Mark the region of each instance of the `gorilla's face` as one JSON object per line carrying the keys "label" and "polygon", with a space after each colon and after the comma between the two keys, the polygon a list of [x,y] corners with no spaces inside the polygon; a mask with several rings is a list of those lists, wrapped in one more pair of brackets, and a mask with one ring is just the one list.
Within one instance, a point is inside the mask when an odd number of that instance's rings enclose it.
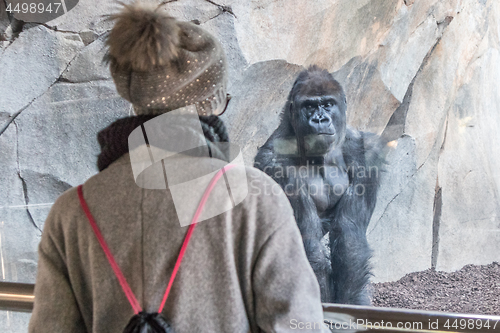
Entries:
{"label": "gorilla's face", "polygon": [[305,150],[307,155],[319,155],[324,154],[340,145],[344,139],[346,127],[345,100],[338,91],[330,91],[325,94],[319,95],[298,95],[294,100],[293,115],[294,113],[293,122],[296,135],[304,138]]}

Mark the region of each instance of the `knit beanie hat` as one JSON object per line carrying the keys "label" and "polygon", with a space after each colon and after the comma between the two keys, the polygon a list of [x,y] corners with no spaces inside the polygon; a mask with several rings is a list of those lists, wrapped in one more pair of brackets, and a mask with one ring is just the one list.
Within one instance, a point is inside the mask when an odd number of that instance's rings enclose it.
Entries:
{"label": "knit beanie hat", "polygon": [[133,104],[136,115],[157,115],[189,105],[195,105],[199,115],[218,115],[224,111],[226,104],[227,67],[225,55],[220,42],[203,29],[192,23],[179,21],[169,16],[159,5],[137,1],[131,4],[122,4],[123,8],[119,13],[109,16],[115,23],[107,38],[108,51],[104,59],[110,63],[110,71],[118,92],[124,98]]}

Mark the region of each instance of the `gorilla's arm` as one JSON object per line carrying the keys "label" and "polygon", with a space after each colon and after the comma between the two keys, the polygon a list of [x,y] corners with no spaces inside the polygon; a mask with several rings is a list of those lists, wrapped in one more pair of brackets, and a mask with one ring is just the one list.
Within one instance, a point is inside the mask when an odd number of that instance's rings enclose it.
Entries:
{"label": "gorilla's arm", "polygon": [[318,216],[316,207],[311,197],[307,192],[307,184],[301,178],[289,178],[287,183],[294,186],[287,187],[295,191],[292,193],[286,193],[293,208],[296,221],[303,239],[303,242],[306,254],[321,287],[321,300],[328,301],[331,297],[329,283],[331,279],[331,265],[325,248],[321,242],[323,236],[322,221]]}
{"label": "gorilla's arm", "polygon": [[259,149],[257,154],[254,160],[254,167],[259,169],[263,171],[267,174],[272,177],[274,173],[272,171],[274,165],[273,165],[272,161],[274,154],[273,141],[271,136],[264,145]]}
{"label": "gorilla's arm", "polygon": [[335,296],[334,302],[338,303],[361,304],[371,304],[368,295],[364,289],[369,280],[370,268],[368,263],[371,253],[366,238],[366,231],[375,206],[381,170],[384,166],[387,149],[386,141],[374,134],[361,132],[348,129],[345,142],[342,148],[347,166],[350,180],[350,186],[335,207],[330,233],[330,246],[332,266],[332,275],[336,284],[330,286]]}
{"label": "gorilla's arm", "polygon": [[371,251],[368,245],[366,237],[366,224],[360,222],[368,221],[371,214],[365,200],[354,198],[355,194],[352,186],[350,186],[335,208],[335,217],[331,225],[330,234],[330,252],[332,271],[332,284],[330,287],[334,296],[333,302],[337,303],[370,305],[370,299],[363,287],[368,284],[370,273],[369,259],[371,256]]}

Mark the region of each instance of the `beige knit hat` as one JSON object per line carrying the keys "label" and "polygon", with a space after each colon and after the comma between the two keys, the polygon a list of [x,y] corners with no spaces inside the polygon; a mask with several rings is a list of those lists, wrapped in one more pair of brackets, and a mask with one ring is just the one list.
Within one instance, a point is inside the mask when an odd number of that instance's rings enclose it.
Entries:
{"label": "beige knit hat", "polygon": [[123,8],[118,14],[111,15],[110,19],[115,20],[115,24],[107,39],[108,50],[105,60],[110,63],[110,70],[118,92],[121,96],[132,103],[137,114],[160,114],[189,105],[195,105],[200,115],[217,115],[223,112],[227,104],[226,87],[227,83],[226,58],[220,42],[207,32],[198,26],[188,22],[181,22],[167,15],[165,11],[156,4],[136,2],[131,4],[122,4]]}

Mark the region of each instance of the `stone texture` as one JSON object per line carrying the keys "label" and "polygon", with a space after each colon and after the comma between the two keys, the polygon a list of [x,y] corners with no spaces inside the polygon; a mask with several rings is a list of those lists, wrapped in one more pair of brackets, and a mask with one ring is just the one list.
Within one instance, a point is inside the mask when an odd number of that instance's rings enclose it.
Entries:
{"label": "stone texture", "polygon": [[1,8],[2,4],[0,2],[0,57],[3,52],[11,43],[15,38],[17,38],[23,27],[24,22],[17,20],[13,17],[9,17],[6,12]]}
{"label": "stone texture", "polygon": [[[396,110],[400,103],[391,93],[382,81],[379,69],[378,60],[376,57],[369,57],[363,60],[359,57],[355,57],[338,71],[334,73],[334,77],[342,84],[346,93],[347,103],[347,122],[355,128],[380,134],[385,127],[394,111]],[[369,94],[365,93],[369,90]]]}
{"label": "stone texture", "polygon": [[73,186],[54,177],[52,174],[42,174],[28,169],[24,169],[20,172],[25,190],[25,196],[29,209],[30,218],[37,227],[41,230],[44,222],[48,214],[53,203],[61,193],[62,193]]}
{"label": "stone texture", "polygon": [[[66,14],[54,20],[47,22],[47,24],[60,30],[65,30],[78,32],[90,30],[100,34],[108,30],[112,27],[112,22],[106,20],[106,15],[117,12],[120,8],[117,2],[113,0],[88,0],[81,1],[70,11]],[[233,2],[228,0],[224,1],[187,0],[181,1],[172,1],[164,4],[161,8],[167,11],[173,16],[182,20],[187,21],[197,20],[201,24],[223,13],[223,6],[230,6]],[[164,1],[152,0],[159,4]],[[129,3],[133,0],[125,0],[124,3]]]}
{"label": "stone texture", "polygon": [[203,0],[184,0],[182,1],[175,1],[165,4],[162,8],[168,12],[172,16],[184,21],[196,21],[199,23],[203,24],[212,19],[216,17],[222,13],[222,9],[219,7],[207,1]]}
{"label": "stone texture", "polygon": [[380,192],[375,210],[370,223],[367,234],[369,243],[374,251],[374,255],[371,262],[373,266],[373,282],[393,281],[397,280],[409,272],[425,270],[432,267],[432,258],[434,202],[439,155],[446,131],[444,124],[437,134],[437,140],[429,157],[424,165],[418,167],[415,154],[417,143],[411,136],[403,135],[398,141],[397,148],[389,153],[387,160],[388,164],[382,175]]}
{"label": "stone texture", "polygon": [[4,112],[0,112],[0,134],[3,133],[3,132],[10,123],[12,119],[12,116],[8,113]]}
{"label": "stone texture", "polygon": [[19,36],[4,52],[0,58],[0,112],[14,114],[48,89],[54,83],[77,53],[84,46],[79,36],[71,33],[58,33],[40,25],[22,32]]}
{"label": "stone texture", "polygon": [[238,19],[236,26],[237,36],[244,55],[250,64],[265,60],[278,59],[283,59],[290,63],[306,66],[312,64],[318,64],[332,71],[337,70],[355,56],[365,56],[378,45],[391,26],[401,2],[396,0],[342,0],[333,2],[325,0],[315,1],[313,5],[309,0],[296,0],[292,5],[287,1],[282,0],[273,2],[263,1],[241,2],[233,4],[232,8]]}
{"label": "stone texture", "polygon": [[[432,39],[437,37],[436,44],[422,64],[406,96],[407,112],[404,118],[404,133],[415,139],[415,152],[408,154],[413,158],[407,162],[418,170],[409,183],[415,182],[425,190],[417,194],[418,203],[413,200],[407,201],[408,210],[406,217],[426,230],[424,238],[417,242],[419,233],[399,227],[390,229],[392,217],[387,213],[392,207],[402,209],[407,207],[396,202],[406,191],[402,190],[385,209],[387,216],[379,220],[380,206],[385,207],[385,201],[393,195],[388,195],[388,189],[395,186],[390,180],[383,183],[376,213],[373,218],[370,235],[372,244],[376,244],[375,267],[375,281],[395,280],[406,273],[435,265],[437,269],[456,270],[468,263],[486,263],[498,259],[498,239],[491,230],[498,230],[497,199],[490,194],[498,190],[496,175],[482,168],[478,160],[485,160],[489,165],[496,160],[493,154],[487,155],[477,151],[478,142],[488,145],[492,133],[479,139],[486,132],[481,130],[473,142],[465,136],[465,131],[457,131],[457,122],[453,119],[452,111],[455,105],[469,109],[470,100],[485,100],[486,105],[494,105],[498,92],[484,96],[478,92],[483,89],[480,78],[464,80],[467,70],[475,56],[478,46],[484,38],[489,20],[484,18],[493,15],[492,3],[464,2],[459,11],[451,2],[448,9],[438,6],[430,7],[446,20],[437,23],[437,34],[426,43],[427,47],[432,44]],[[399,234],[399,230],[405,230],[390,247],[400,253],[384,248],[381,235]],[[465,161],[475,165],[477,179],[471,176],[471,184],[464,184],[459,175],[465,176],[471,169]],[[436,191],[442,187],[442,205],[439,215],[434,206]],[[461,98],[460,88],[463,84],[473,91]],[[419,173],[430,168],[432,172],[424,178],[419,178]],[[486,45],[498,45],[498,38],[496,34]],[[451,20],[445,17],[454,11],[461,12]],[[489,113],[488,108],[477,106],[479,113]],[[406,169],[397,163],[393,170],[400,172]],[[414,254],[416,245],[424,250],[419,254]],[[467,121],[460,120],[461,128],[467,128]],[[484,64],[488,71],[494,70],[494,66]],[[498,114],[489,120],[498,122]],[[488,238],[483,229],[490,231]],[[426,26],[425,20],[419,29]],[[482,223],[478,223],[482,218],[487,219]],[[472,200],[474,204],[464,204]],[[380,232],[387,227],[387,232]],[[409,237],[415,241],[408,242]],[[491,255],[485,256],[485,251]]]}
{"label": "stone texture", "polygon": [[[401,6],[400,10],[395,20],[395,26],[390,30],[397,29],[404,29],[401,31],[404,35],[406,29],[410,32],[416,31],[429,17],[434,19],[437,22],[443,22],[448,17],[455,17],[460,12],[463,0],[448,0],[444,1],[436,0],[419,0],[409,7],[405,6]],[[404,25],[399,25],[402,23],[407,23]]]}
{"label": "stone texture", "polygon": [[228,127],[230,139],[241,147],[246,165],[253,165],[253,159],[257,152],[257,148],[263,145],[269,136],[279,126],[279,115],[282,110],[288,94],[297,75],[303,68],[299,66],[291,65],[283,61],[271,61],[254,64],[245,71],[241,80],[234,84],[235,88],[232,92],[232,99],[226,112],[222,117]]}
{"label": "stone texture", "polygon": [[[67,188],[78,185],[97,172],[96,157],[99,152],[99,148],[96,137],[98,131],[105,127],[118,118],[129,115],[130,109],[129,103],[119,97],[111,81],[95,81],[84,83],[73,84],[67,83],[59,83],[51,87],[48,92],[38,99],[15,120],[18,127],[19,157],[19,168],[20,174],[24,181],[30,205],[38,205],[50,203]],[[41,229],[50,205],[37,208],[30,208],[35,224]]]}
{"label": "stone texture", "polygon": [[231,14],[232,10],[230,6],[232,2],[228,1],[185,0],[187,1],[174,1],[166,4],[161,8],[172,16],[180,20],[187,21],[191,21],[199,24],[213,34],[222,44],[227,56],[229,68],[229,87],[239,79],[241,72],[249,65],[242,53],[235,31],[235,23],[239,21]]}
{"label": "stone texture", "polygon": [[[53,20],[47,22],[46,24],[59,30],[79,32],[87,30],[91,30],[99,34],[104,32],[112,27],[112,22],[106,20],[106,15],[107,15],[117,12],[120,8],[117,1],[111,0],[84,0],[86,1],[81,1],[69,12]],[[130,3],[132,0],[125,0],[124,3]]]}
{"label": "stone texture", "polygon": [[[377,204],[377,209],[372,218],[367,235],[369,243],[374,251],[371,263],[373,267],[373,282],[398,280],[408,272],[424,270],[431,267],[433,199],[436,172],[431,165],[425,165],[419,171],[407,178],[404,187],[390,198],[383,195],[398,189],[385,189],[381,191],[380,199]],[[392,173],[382,182],[383,186],[393,187],[391,180],[400,178],[401,174],[397,176]],[[393,158],[409,158],[404,149],[399,149]],[[400,186],[403,184],[395,183]]]}
{"label": "stone texture", "polygon": [[467,66],[454,100],[448,112],[448,124],[447,135],[439,166],[439,182],[443,189],[443,208],[440,228],[439,251],[437,261],[437,269],[449,271],[457,270],[469,263],[486,264],[499,259],[500,249],[500,158],[498,152],[500,140],[500,120],[498,109],[500,98],[497,83],[500,78],[500,52],[498,36],[498,17],[500,7],[496,1],[488,19],[488,30],[485,37],[473,55],[472,60]]}
{"label": "stone texture", "polygon": [[0,137],[0,156],[2,156],[2,163],[0,163],[0,172],[3,176],[0,185],[0,275],[0,281],[27,282],[33,282],[36,275],[37,248],[41,233],[31,221],[27,208],[23,186],[23,182],[19,175],[18,157],[17,130],[16,126],[10,126]]}
{"label": "stone texture", "polygon": [[112,80],[108,67],[102,60],[106,52],[105,36],[102,36],[97,39],[86,46],[75,58],[64,72],[62,73],[61,78],[64,81],[68,81],[73,83],[94,81],[95,80]]}
{"label": "stone texture", "polygon": [[488,23],[484,18],[488,8],[475,1],[473,5],[467,2],[468,6],[464,5],[463,11],[451,22],[448,28],[444,33],[443,38],[436,48],[433,55],[430,59],[428,65],[419,76],[413,89],[412,100],[408,113],[406,132],[416,138],[420,144],[417,148],[417,164],[422,165],[429,154],[436,139],[437,130],[443,123],[454,97],[450,92],[455,92],[466,67],[474,55],[476,49],[484,36]]}
{"label": "stone texture", "polygon": [[9,25],[10,23],[6,10],[5,2],[4,1],[0,1],[0,41],[2,41],[6,40],[6,36],[4,35],[5,31]]}
{"label": "stone texture", "polygon": [[385,42],[383,56],[386,59],[381,66],[381,76],[384,84],[398,101],[402,102],[408,87],[419,69],[425,57],[435,44],[439,36],[439,29],[434,17],[428,16],[424,22],[413,32],[408,31],[407,19],[402,18],[395,23],[395,27],[391,32]]}
{"label": "stone texture", "polygon": [[98,34],[91,30],[84,30],[80,32],[79,33],[79,34],[82,40],[85,45],[86,46],[95,41],[99,36]]}
{"label": "stone texture", "polygon": [[228,13],[219,15],[203,24],[202,27],[206,29],[219,39],[226,53],[229,70],[229,80],[228,85],[229,93],[232,93],[232,87],[235,82],[238,81],[242,73],[248,65],[248,63],[243,55],[237,39],[234,26],[235,20],[234,16]]}

